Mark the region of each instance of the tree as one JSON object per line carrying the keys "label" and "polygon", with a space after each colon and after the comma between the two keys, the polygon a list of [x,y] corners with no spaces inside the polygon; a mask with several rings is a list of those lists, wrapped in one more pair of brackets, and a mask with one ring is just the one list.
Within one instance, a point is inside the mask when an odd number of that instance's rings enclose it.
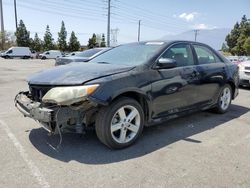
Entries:
{"label": "tree", "polygon": [[245,55],[250,55],[250,37],[248,37],[245,42],[244,44],[244,48],[247,54]]}
{"label": "tree", "polygon": [[237,39],[238,39],[240,34],[239,29],[239,24],[237,21],[236,24],[235,24],[233,29],[231,30],[230,35],[229,33],[226,37],[226,41],[229,48],[229,52],[233,54],[235,54],[236,50],[234,48],[236,47],[237,43]]}
{"label": "tree", "polygon": [[106,47],[105,36],[106,35],[102,34],[102,38],[101,42],[100,47]]}
{"label": "tree", "polygon": [[35,33],[34,39],[31,40],[31,43],[30,48],[38,52],[42,50],[42,40],[39,38],[37,33]]}
{"label": "tree", "polygon": [[233,54],[234,55],[246,55],[246,50],[244,47],[245,42],[250,35],[250,24],[248,21],[246,16],[244,15],[241,20],[240,24],[237,22],[234,27],[228,35],[227,34],[226,41],[229,48],[229,52]]}
{"label": "tree", "polygon": [[228,48],[226,44],[224,43],[223,42],[221,49],[221,51],[226,52],[228,52]]}
{"label": "tree", "polygon": [[58,46],[59,50],[64,51],[68,50],[67,49],[67,41],[66,43],[67,37],[67,33],[64,22],[63,20],[61,24],[61,29],[59,33],[58,34]]}
{"label": "tree", "polygon": [[30,32],[28,31],[27,30],[25,25],[23,21],[24,20],[20,20],[20,21],[15,33],[16,38],[16,42],[18,46],[29,47],[30,43]]}
{"label": "tree", "polygon": [[75,35],[74,31],[72,31],[71,34],[69,41],[68,47],[69,51],[78,51],[80,47],[80,43]]}
{"label": "tree", "polygon": [[43,48],[46,52],[48,50],[54,49],[54,43],[53,45],[54,40],[50,31],[49,25],[46,26],[46,31],[44,37],[44,41]]}
{"label": "tree", "polygon": [[9,32],[5,31],[3,32],[5,33],[0,33],[0,46],[2,46],[2,37],[4,37],[4,46],[3,44],[4,49],[7,49],[11,47],[16,45],[15,41],[15,37],[14,33]]}
{"label": "tree", "polygon": [[87,45],[89,49],[92,48],[96,47],[97,45],[96,39],[96,35],[95,32],[92,36],[92,38],[89,38],[88,45]]}

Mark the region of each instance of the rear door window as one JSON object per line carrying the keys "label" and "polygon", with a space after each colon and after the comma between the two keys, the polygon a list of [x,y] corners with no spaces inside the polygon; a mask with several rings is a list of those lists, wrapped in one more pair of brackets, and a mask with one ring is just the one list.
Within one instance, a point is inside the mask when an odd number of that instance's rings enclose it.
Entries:
{"label": "rear door window", "polygon": [[221,61],[214,52],[213,52],[208,48],[203,46],[195,45],[194,44],[194,48],[197,56],[198,62],[200,64],[209,64],[214,63],[221,62]]}
{"label": "rear door window", "polygon": [[194,65],[194,61],[191,48],[189,44],[178,44],[171,46],[166,52],[165,51],[161,57],[164,58],[174,59],[177,63],[177,67],[180,67]]}

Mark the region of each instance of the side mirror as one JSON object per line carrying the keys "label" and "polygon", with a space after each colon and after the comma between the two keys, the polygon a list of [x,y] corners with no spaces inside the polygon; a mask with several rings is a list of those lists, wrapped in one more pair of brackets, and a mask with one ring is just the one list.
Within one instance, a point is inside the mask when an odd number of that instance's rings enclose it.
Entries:
{"label": "side mirror", "polygon": [[177,64],[176,60],[168,58],[160,58],[157,63],[157,68],[160,69],[166,69],[173,68],[177,66]]}

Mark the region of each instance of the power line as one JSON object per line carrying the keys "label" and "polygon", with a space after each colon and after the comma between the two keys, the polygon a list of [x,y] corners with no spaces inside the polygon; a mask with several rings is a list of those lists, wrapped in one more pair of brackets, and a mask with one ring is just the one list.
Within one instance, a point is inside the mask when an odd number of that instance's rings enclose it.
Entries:
{"label": "power line", "polygon": [[185,30],[187,27],[187,25],[182,25],[178,24],[178,25],[174,23],[170,23],[166,21],[165,21],[161,18],[160,18],[153,16],[148,16],[144,14],[133,13],[133,15],[127,13],[127,10],[122,10],[124,9],[117,8],[117,10],[115,10],[115,13],[113,13],[116,17],[123,18],[127,18],[134,21],[142,20],[145,23],[149,23],[148,25],[152,26],[152,24],[157,24],[159,26],[164,27],[161,29],[166,29],[164,28],[170,29],[174,29]]}
{"label": "power line", "polygon": [[[67,12],[72,11],[70,12],[74,14],[85,15],[92,15],[99,16],[100,18],[101,8],[100,10],[96,9],[97,10],[93,9],[85,8],[70,6],[70,7],[66,4],[60,3],[62,4],[56,4],[53,2],[47,2],[40,1],[42,2],[36,2],[36,5],[42,5],[39,7],[44,8],[54,10],[54,6],[58,7],[57,8],[56,10],[62,10],[62,12]],[[32,2],[34,1],[30,0],[22,0],[22,2],[20,4],[24,5],[23,4],[31,6],[33,5]],[[104,13],[104,10],[103,11]]]}
{"label": "power line", "polygon": [[[21,4],[17,6],[24,8],[31,10],[31,9],[34,10],[41,12],[43,12],[44,14],[44,12],[56,15],[66,16],[69,17],[81,19],[86,19],[90,20],[99,21],[103,22],[104,20],[101,18],[96,19],[96,18],[86,16],[82,15],[80,16],[79,14],[75,15],[70,14],[66,13],[58,12],[53,9],[55,8],[52,8],[54,11],[51,10],[51,11],[46,8],[40,7],[42,8],[37,8],[31,5],[32,6],[28,5],[21,5]],[[11,5],[7,3],[6,3],[4,4]]]}
{"label": "power line", "polygon": [[[122,4],[119,4],[119,7],[116,8],[120,10],[123,12],[127,13],[127,9],[133,11],[133,15],[139,16],[141,18],[145,18],[149,19],[149,18],[154,21],[159,20],[161,20],[161,22],[164,22],[169,25],[181,26],[186,27],[186,24],[176,24],[172,17],[171,18],[166,16],[167,15],[160,14],[156,12],[154,12],[149,9],[147,9],[135,6],[136,5],[130,5],[125,3],[127,2],[122,2]],[[119,2],[121,3],[121,1],[117,1]]]}

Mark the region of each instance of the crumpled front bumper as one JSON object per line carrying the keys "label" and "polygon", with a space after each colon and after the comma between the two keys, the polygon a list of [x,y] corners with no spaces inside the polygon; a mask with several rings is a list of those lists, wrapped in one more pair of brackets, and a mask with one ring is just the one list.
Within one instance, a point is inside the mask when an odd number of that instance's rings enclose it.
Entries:
{"label": "crumpled front bumper", "polygon": [[50,106],[40,102],[33,101],[30,96],[30,94],[27,90],[27,92],[19,92],[14,99],[16,108],[25,116],[33,119],[39,122],[42,126],[44,128],[48,131],[57,134],[59,128],[63,132],[68,131],[72,132],[72,129],[78,133],[82,132],[82,127],[86,124],[84,124],[83,120],[88,121],[85,117],[85,112],[95,112],[93,104],[88,101],[83,102],[80,106],[60,106],[56,105]]}
{"label": "crumpled front bumper", "polygon": [[27,92],[19,92],[16,96],[14,100],[16,108],[26,117],[29,117],[35,120],[40,122],[48,131],[52,131],[52,127],[48,125],[55,121],[55,118],[56,110],[51,109],[44,107],[41,106],[43,105],[39,102],[32,101],[28,96],[29,94],[28,90]]}

